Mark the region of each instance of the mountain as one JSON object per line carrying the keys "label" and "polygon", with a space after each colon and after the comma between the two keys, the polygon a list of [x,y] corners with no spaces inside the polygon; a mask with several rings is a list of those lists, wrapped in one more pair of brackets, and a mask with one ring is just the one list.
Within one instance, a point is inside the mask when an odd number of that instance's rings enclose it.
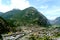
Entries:
{"label": "mountain", "polygon": [[2,14],[4,13],[0,12],[0,16],[4,15]]}
{"label": "mountain", "polygon": [[56,25],[59,26],[60,24],[60,17],[58,17],[54,20],[49,20],[49,21],[52,25]]}
{"label": "mountain", "polygon": [[45,26],[49,26],[50,24],[45,16],[41,13],[37,11],[38,10],[33,7],[28,7],[30,8],[27,8],[23,10],[12,10],[4,14],[3,18],[11,20],[8,22],[12,21],[14,25],[21,26],[22,25],[26,26],[27,25],[34,25]]}
{"label": "mountain", "polygon": [[56,25],[60,25],[60,17],[57,17],[54,21],[55,26]]}
{"label": "mountain", "polygon": [[48,20],[50,23],[51,24],[53,25],[54,24],[54,20]]}
{"label": "mountain", "polygon": [[15,14],[19,13],[21,11],[18,9],[14,9],[10,11],[9,11],[5,13],[4,13],[2,17],[5,19],[9,19],[10,18]]}

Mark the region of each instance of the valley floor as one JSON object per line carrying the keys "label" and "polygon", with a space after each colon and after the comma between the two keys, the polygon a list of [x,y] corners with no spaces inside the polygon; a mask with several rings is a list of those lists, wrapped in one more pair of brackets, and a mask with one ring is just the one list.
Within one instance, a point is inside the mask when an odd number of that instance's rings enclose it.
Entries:
{"label": "valley floor", "polygon": [[[35,40],[48,40],[46,39],[51,40],[60,40],[60,38],[58,38],[60,35],[60,29],[58,28],[50,28],[40,27],[34,26],[36,27],[27,27],[21,26],[23,27],[19,27],[21,28],[21,32],[24,32],[25,34],[25,35],[17,39],[20,40],[31,40],[29,39],[33,40],[35,37]],[[32,37],[33,37],[33,38],[32,39]]]}

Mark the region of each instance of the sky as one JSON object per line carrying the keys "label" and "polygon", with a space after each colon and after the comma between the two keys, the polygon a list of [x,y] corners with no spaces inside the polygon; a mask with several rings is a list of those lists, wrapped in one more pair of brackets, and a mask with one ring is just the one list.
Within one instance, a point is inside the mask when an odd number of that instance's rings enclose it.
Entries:
{"label": "sky", "polygon": [[34,7],[40,12],[48,18],[48,19],[53,20],[57,17],[60,17],[60,0],[0,0],[0,12],[6,12],[13,9],[18,9],[22,10],[31,6]]}

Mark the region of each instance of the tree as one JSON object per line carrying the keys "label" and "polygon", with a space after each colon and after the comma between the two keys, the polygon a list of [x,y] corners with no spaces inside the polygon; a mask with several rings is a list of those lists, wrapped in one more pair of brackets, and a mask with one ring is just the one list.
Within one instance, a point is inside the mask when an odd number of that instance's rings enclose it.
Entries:
{"label": "tree", "polygon": [[1,34],[2,34],[6,33],[10,31],[10,28],[7,22],[1,17],[0,18],[0,37],[1,39]]}

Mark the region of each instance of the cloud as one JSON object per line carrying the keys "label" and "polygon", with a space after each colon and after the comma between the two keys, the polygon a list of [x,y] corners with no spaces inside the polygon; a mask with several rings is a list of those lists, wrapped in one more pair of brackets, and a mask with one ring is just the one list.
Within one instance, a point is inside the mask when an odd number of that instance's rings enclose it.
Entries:
{"label": "cloud", "polygon": [[53,0],[37,0],[38,2],[43,3],[48,2]]}
{"label": "cloud", "polygon": [[60,7],[58,6],[53,5],[51,8],[49,6],[48,9],[44,10],[43,13],[48,19],[52,20],[56,18],[56,17],[60,17]]}
{"label": "cloud", "polygon": [[21,9],[22,10],[30,6],[30,5],[29,1],[25,0],[11,0],[11,4],[9,5],[3,5],[1,2],[3,0],[0,0],[0,10],[2,12],[6,12],[15,8],[17,9]]}
{"label": "cloud", "polygon": [[41,5],[40,8],[43,9],[47,9],[48,7],[48,5]]}
{"label": "cloud", "polygon": [[46,13],[51,13],[49,14],[53,13],[56,13],[60,11],[60,9],[57,5],[56,7],[49,9],[51,10],[46,11]]}
{"label": "cloud", "polygon": [[50,20],[55,20],[57,17],[58,16],[45,16]]}

